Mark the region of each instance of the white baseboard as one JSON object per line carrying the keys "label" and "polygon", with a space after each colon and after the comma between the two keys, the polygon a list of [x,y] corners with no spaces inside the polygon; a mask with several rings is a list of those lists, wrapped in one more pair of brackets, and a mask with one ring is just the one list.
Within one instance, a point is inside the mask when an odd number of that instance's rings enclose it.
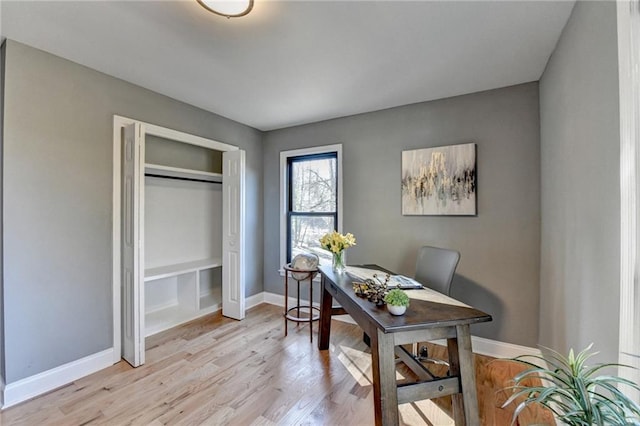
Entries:
{"label": "white baseboard", "polygon": [[[103,351],[38,374],[6,385],[0,376],[0,409],[4,409],[37,396],[72,382],[102,369],[111,366],[121,358],[111,348]],[[246,298],[246,309],[256,306],[264,302],[264,292]],[[214,312],[220,309],[222,305],[210,307],[209,311]]]}
{"label": "white baseboard", "polygon": [[[472,342],[473,352],[479,354],[497,358],[512,358],[523,355],[540,355],[541,353],[539,349],[498,341],[476,336],[472,336]],[[284,306],[284,296],[268,292],[264,292],[264,302],[274,305],[280,306]],[[334,316],[334,319],[352,324],[357,324],[349,315]],[[289,296],[289,306],[293,306],[296,302],[295,298]],[[441,340],[432,342],[433,343],[446,346],[446,341]],[[301,303],[308,304],[308,301],[301,299]],[[314,302],[314,306],[319,306],[319,303]]]}
{"label": "white baseboard", "polygon": [[[103,351],[6,385],[0,376],[0,409],[4,409],[67,384],[112,365],[115,355],[112,347]],[[521,355],[540,355],[540,351],[534,348],[472,336],[472,343],[475,353],[498,358],[511,358]],[[263,303],[280,306],[284,306],[284,296],[268,292],[262,292],[246,298],[246,310]],[[352,318],[347,315],[334,317],[338,320],[355,324]],[[297,302],[295,298],[289,297],[289,306]],[[446,344],[446,341],[434,341],[438,344]],[[301,303],[309,304],[307,300],[301,300]],[[313,306],[319,306],[319,302],[314,302]]]}
{"label": "white baseboard", "polygon": [[4,394],[5,386],[4,379],[0,374],[0,410],[3,408],[4,404]]}
{"label": "white baseboard", "polygon": [[[280,306],[284,307],[284,295],[277,294],[268,292],[264,292],[264,300],[263,298],[264,303],[272,304],[273,305]],[[297,302],[297,298],[289,296],[288,299],[288,306],[294,306]],[[300,303],[303,305],[308,305],[309,301],[305,299],[300,299]],[[319,308],[320,304],[319,301],[314,301],[313,306]]]}
{"label": "white baseboard", "polygon": [[260,304],[265,302],[264,298],[265,293],[261,292],[254,295],[245,298],[245,309],[249,309],[254,307]]}
{"label": "white baseboard", "polygon": [[72,382],[83,377],[113,365],[113,347],[103,351],[26,378],[6,385],[3,394],[3,403],[2,410]]}
{"label": "white baseboard", "polygon": [[496,358],[513,358],[518,356],[527,355],[540,356],[541,352],[539,349],[515,344],[504,342],[494,340],[476,336],[472,336],[472,346],[474,350],[474,353],[490,356]]}

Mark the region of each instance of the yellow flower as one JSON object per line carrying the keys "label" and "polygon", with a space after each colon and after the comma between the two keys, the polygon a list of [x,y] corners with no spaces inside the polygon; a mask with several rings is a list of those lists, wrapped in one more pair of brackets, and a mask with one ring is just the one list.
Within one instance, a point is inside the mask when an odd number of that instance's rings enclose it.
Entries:
{"label": "yellow flower", "polygon": [[350,233],[343,235],[335,231],[326,234],[319,239],[322,248],[330,251],[333,253],[339,253],[348,248],[357,244],[354,236]]}

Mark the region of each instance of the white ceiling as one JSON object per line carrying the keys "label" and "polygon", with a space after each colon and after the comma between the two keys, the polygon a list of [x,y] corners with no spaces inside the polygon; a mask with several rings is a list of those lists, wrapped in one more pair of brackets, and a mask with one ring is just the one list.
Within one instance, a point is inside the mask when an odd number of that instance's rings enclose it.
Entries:
{"label": "white ceiling", "polygon": [[281,1],[255,0],[254,10],[244,18],[228,19],[207,12],[193,0],[169,1],[13,1],[1,0],[1,36],[36,47],[141,86],[262,130],[268,130],[539,80],[573,6],[573,1],[349,1]]}

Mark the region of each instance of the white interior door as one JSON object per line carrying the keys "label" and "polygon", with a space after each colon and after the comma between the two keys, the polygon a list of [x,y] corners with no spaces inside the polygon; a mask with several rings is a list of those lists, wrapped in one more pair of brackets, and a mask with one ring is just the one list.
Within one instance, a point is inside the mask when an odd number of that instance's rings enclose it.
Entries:
{"label": "white interior door", "polygon": [[123,321],[122,326],[123,330],[122,335],[123,358],[133,366],[136,367],[144,363],[144,245],[144,229],[143,225],[144,215],[144,126],[138,122],[124,127],[122,158],[123,177],[122,182],[122,274],[121,285]]}
{"label": "white interior door", "polygon": [[223,246],[222,297],[223,315],[232,318],[240,320],[245,317],[244,256],[244,246],[243,241],[244,237],[245,187],[245,151],[241,150],[223,152]]}

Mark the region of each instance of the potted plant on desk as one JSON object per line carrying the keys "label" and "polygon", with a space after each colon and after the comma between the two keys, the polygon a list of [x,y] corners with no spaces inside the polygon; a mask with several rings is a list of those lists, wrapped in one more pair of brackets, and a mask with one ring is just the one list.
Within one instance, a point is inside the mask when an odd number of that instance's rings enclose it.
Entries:
{"label": "potted plant on desk", "polygon": [[405,312],[407,307],[409,306],[410,300],[407,294],[403,290],[399,289],[391,289],[385,297],[384,300],[387,304],[387,308],[389,312],[393,315],[403,315]]}

